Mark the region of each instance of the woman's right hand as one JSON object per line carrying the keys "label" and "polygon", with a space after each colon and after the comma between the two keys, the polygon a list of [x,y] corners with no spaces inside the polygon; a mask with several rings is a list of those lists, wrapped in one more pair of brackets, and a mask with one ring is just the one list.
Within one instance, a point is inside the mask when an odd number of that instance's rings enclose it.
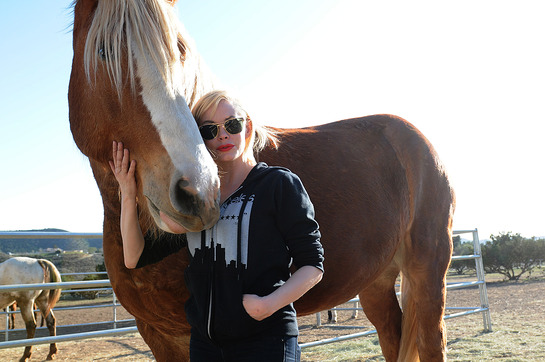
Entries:
{"label": "woman's right hand", "polygon": [[120,142],[113,141],[113,161],[109,161],[110,168],[119,184],[121,192],[121,204],[120,225],[123,247],[124,262],[126,267],[131,269],[136,267],[145,245],[145,241],[140,228],[138,216],[136,195],[137,191],[135,174],[136,162],[135,160],[130,161],[130,157],[129,150],[123,148],[123,144]]}
{"label": "woman's right hand", "polygon": [[136,164],[136,160],[130,160],[130,154],[128,149],[124,149],[122,142],[113,141],[113,161],[109,161],[110,167],[114,175],[120,186],[122,197],[136,197],[137,190],[135,174]]}

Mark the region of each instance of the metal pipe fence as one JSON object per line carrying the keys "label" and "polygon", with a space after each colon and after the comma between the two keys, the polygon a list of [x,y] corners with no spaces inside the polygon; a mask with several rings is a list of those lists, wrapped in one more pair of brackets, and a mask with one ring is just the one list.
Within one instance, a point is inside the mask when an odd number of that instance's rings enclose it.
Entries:
{"label": "metal pipe fence", "polygon": [[[55,343],[101,337],[116,336],[138,332],[137,326],[121,327],[119,325],[135,324],[134,318],[119,320],[117,316],[118,307],[122,307],[117,300],[107,276],[107,272],[94,272],[61,273],[62,277],[75,277],[89,275],[103,275],[107,278],[100,280],[91,280],[36,284],[14,285],[8,285],[0,286],[0,292],[42,289],[62,289],[62,293],[102,292],[106,294],[111,294],[111,303],[94,305],[62,307],[56,306],[53,311],[94,309],[98,308],[112,308],[112,320],[93,323],[72,324],[68,327],[83,328],[98,328],[102,325],[112,325],[111,329],[95,330],[79,333],[72,333],[63,335],[26,339],[9,340],[9,318],[11,314],[20,312],[7,311],[0,313],[5,315],[5,341],[0,343],[0,349],[24,346]],[[0,232],[0,239],[102,239],[102,233],[79,233],[57,232]],[[19,330],[11,330],[12,337]],[[56,325],[61,328],[66,326]],[[47,329],[44,327],[36,329]]]}
{"label": "metal pipe fence", "polygon": [[[9,338],[10,334],[15,335],[20,330],[9,330],[9,316],[18,312],[6,310],[0,313],[5,315],[5,341],[0,343],[0,349],[29,345],[47,344],[67,341],[118,335],[137,332],[136,326],[124,327],[118,327],[118,325],[125,324],[135,324],[135,318],[119,320],[117,317],[117,308],[122,306],[117,301],[109,280],[97,280],[70,282],[48,283],[42,283],[19,285],[8,285],[0,286],[0,293],[5,292],[26,290],[45,289],[62,289],[62,293],[77,293],[89,291],[102,291],[107,293],[111,293],[112,303],[81,306],[55,307],[53,311],[80,310],[100,308],[112,308],[112,320],[89,323],[71,324],[69,327],[76,328],[88,328],[95,329],[103,325],[112,325],[112,328],[101,330],[93,330],[88,332],[74,333],[52,337],[39,337],[41,338],[10,340]],[[96,274],[94,273],[77,273],[80,274]],[[36,329],[46,329],[44,326]],[[57,325],[57,328],[62,327],[68,327]]]}
{"label": "metal pipe fence", "polygon": [[[5,311],[6,319],[6,342],[0,342],[0,349],[32,345],[46,344],[102,337],[116,336],[138,332],[136,326],[118,328],[117,324],[121,322],[131,322],[135,319],[117,321],[117,307],[122,306],[117,301],[109,280],[103,280],[94,280],[39,284],[13,285],[0,286],[0,292],[41,289],[63,289],[62,293],[72,293],[86,291],[107,291],[112,290],[112,304],[95,306],[68,307],[64,308],[58,307],[54,310],[113,307],[113,320],[101,323],[113,323],[113,328],[80,333],[75,333],[51,337],[42,337],[8,341],[8,319],[10,314],[15,312]],[[452,232],[456,234],[472,233],[473,237],[474,255],[453,256],[452,261],[474,259],[476,263],[477,277],[476,281],[454,283],[447,283],[447,290],[451,290],[478,286],[481,305],[480,307],[447,307],[446,309],[460,312],[446,314],[444,319],[460,317],[476,313],[482,313],[484,328],[487,332],[492,330],[486,287],[485,277],[477,229],[472,230],[462,230]],[[33,232],[0,232],[0,239],[13,238],[19,239],[38,238],[42,239],[61,238],[102,238],[102,233]],[[344,341],[350,339],[362,337],[376,333],[376,329],[313,342],[301,344],[302,349],[330,343]],[[63,275],[108,274],[104,272],[90,272],[88,273],[67,273]],[[317,313],[317,325],[321,325],[320,318],[320,313]],[[359,302],[359,298],[353,298],[348,302]],[[336,310],[352,310],[355,308],[339,308]],[[74,290],[72,288],[85,288]]]}
{"label": "metal pipe fence", "polygon": [[[465,230],[452,231],[455,235],[471,233],[474,250],[474,255],[452,256],[452,261],[475,259],[477,280],[466,282],[447,283],[447,290],[453,290],[478,286],[479,290],[480,306],[470,307],[446,307],[446,311],[460,311],[453,313],[449,313],[444,316],[445,320],[469,315],[477,313],[482,313],[483,319],[483,326],[485,331],[492,331],[492,327],[488,299],[486,288],[485,275],[481,252],[480,243],[477,229]],[[376,329],[364,332],[351,334],[333,338],[306,343],[300,345],[301,349],[307,348],[330,343],[343,341],[377,333]],[[354,310],[363,311],[363,308],[342,308],[336,307],[331,310]],[[321,321],[321,313],[316,313],[316,324],[318,327],[322,326]],[[345,303],[354,303],[359,302],[359,298],[356,297]],[[347,326],[344,328],[365,328],[362,326]],[[396,295],[399,297],[401,293],[397,291]],[[334,327],[339,329],[339,326]]]}

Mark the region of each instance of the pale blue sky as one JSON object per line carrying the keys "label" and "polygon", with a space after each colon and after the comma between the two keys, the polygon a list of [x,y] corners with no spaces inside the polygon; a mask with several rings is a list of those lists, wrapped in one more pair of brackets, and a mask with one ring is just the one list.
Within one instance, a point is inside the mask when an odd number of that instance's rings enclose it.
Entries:
{"label": "pale blue sky", "polygon": [[[543,49],[545,26],[539,1],[416,1],[314,0],[261,2],[257,1],[185,0],[178,4],[178,13],[210,69],[225,86],[236,91],[254,117],[275,126],[307,125],[378,113],[392,113],[407,119],[418,127],[434,145],[445,163],[458,196],[455,229],[479,228],[481,239],[502,231],[519,232],[526,236],[545,236],[545,211],[543,130],[545,95],[545,53]],[[67,91],[72,57],[70,0],[5,2],[0,15],[1,47],[3,55],[0,59],[0,167],[0,230],[10,230],[55,227],[71,231],[100,232],[102,223],[101,201],[86,159],[75,146],[69,129]]]}

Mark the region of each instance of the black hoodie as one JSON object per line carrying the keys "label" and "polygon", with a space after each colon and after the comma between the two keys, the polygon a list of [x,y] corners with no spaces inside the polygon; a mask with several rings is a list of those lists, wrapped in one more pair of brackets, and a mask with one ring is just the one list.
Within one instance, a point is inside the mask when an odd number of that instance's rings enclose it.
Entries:
{"label": "black hoodie", "polygon": [[323,252],[317,223],[314,219],[314,208],[299,178],[287,169],[278,167],[271,167],[259,162],[251,171],[241,186],[221,204],[220,219],[213,228],[197,233],[186,233],[191,258],[190,264],[185,273],[185,281],[191,295],[185,306],[187,320],[202,336],[220,345],[260,335],[281,336],[298,336],[296,313],[291,303],[262,321],[256,321],[247,314],[242,303],[242,294],[268,295],[285,283],[290,276],[289,267],[292,261],[297,268],[310,265],[323,271]]}

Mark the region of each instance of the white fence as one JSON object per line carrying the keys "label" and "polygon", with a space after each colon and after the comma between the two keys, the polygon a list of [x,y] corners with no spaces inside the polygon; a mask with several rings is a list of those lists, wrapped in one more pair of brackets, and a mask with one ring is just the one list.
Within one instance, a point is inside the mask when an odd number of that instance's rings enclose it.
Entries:
{"label": "white fence", "polygon": [[[476,264],[477,280],[463,283],[447,283],[447,289],[450,290],[478,286],[481,305],[472,307],[446,307],[447,311],[458,311],[454,313],[447,313],[444,319],[459,317],[476,313],[482,313],[485,331],[491,331],[491,321],[486,288],[485,277],[477,229],[469,230],[453,231],[454,234],[472,233],[473,237],[474,255],[452,256],[453,263],[457,260],[474,259]],[[115,336],[138,332],[136,326],[117,328],[119,322],[134,321],[130,320],[118,321],[116,317],[116,307],[120,306],[116,301],[114,292],[113,297],[113,320],[105,323],[113,323],[113,328],[104,330],[62,335],[51,337],[40,337],[31,339],[7,340],[8,332],[8,319],[10,311],[6,313],[6,342],[0,342],[0,349],[43,344],[57,343],[61,342],[103,337]],[[74,288],[84,288],[90,290],[106,287],[110,289],[111,285],[109,280],[94,280],[90,281],[70,282],[0,286],[0,292],[19,290],[48,289],[59,289],[68,290]],[[55,232],[42,233],[34,232],[0,232],[0,239],[57,238],[90,238],[94,239],[103,237],[101,233],[77,233]],[[301,344],[302,349],[319,345],[352,339],[376,333],[376,329],[364,332],[313,342]],[[321,325],[318,312],[317,317],[317,324]],[[357,302],[358,298],[354,298],[349,302]],[[73,292],[81,292],[85,290],[77,289]]]}

